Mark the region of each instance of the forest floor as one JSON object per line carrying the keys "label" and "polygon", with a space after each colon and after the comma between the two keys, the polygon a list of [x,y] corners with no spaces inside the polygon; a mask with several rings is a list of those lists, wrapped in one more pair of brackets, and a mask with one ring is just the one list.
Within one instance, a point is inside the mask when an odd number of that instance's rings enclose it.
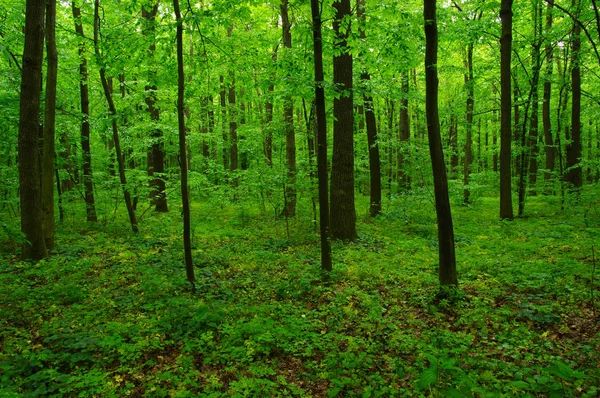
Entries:
{"label": "forest floor", "polygon": [[[308,208],[300,207],[300,218],[293,220],[276,219],[251,203],[226,204],[215,200],[193,202],[193,243],[198,291],[193,292],[185,279],[179,207],[173,201],[170,214],[145,214],[138,236],[131,234],[123,218],[103,226],[81,223],[82,213],[66,218],[57,231],[57,247],[52,256],[36,264],[18,262],[14,252],[0,255],[0,396],[197,397],[274,397],[278,396],[333,397],[451,396],[455,397],[548,396],[598,397],[600,388],[600,204],[592,192],[582,204],[561,212],[557,198],[541,197],[527,199],[526,217],[509,222],[499,222],[497,198],[478,198],[472,206],[453,206],[460,290],[441,295],[437,281],[437,241],[435,211],[429,197],[416,195],[399,196],[385,206],[385,215],[372,220],[365,217],[366,198],[359,198],[358,242],[333,244],[334,270],[326,283],[319,269],[318,237]],[[6,234],[0,236],[6,250],[10,245]]]}

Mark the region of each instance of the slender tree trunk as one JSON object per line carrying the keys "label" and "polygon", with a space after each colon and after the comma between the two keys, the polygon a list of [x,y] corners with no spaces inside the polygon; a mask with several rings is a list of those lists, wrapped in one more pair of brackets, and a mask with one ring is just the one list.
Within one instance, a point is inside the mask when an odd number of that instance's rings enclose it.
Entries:
{"label": "slender tree trunk", "polygon": [[454,180],[457,178],[458,172],[459,157],[458,154],[458,133],[457,118],[454,114],[453,110],[450,119],[449,133],[450,155],[450,179]]}
{"label": "slender tree trunk", "polygon": [[465,62],[465,71],[464,80],[467,93],[466,108],[466,113],[465,117],[466,121],[466,139],[464,149],[463,176],[463,183],[464,187],[463,192],[463,199],[465,203],[469,203],[471,191],[468,187],[469,183],[470,169],[473,161],[472,148],[472,132],[473,124],[474,102],[474,84],[473,61],[473,55],[474,43],[470,41],[467,47],[467,52]]}
{"label": "slender tree trunk", "polygon": [[184,247],[184,252],[187,280],[191,283],[195,291],[195,279],[193,262],[191,248],[191,223],[188,184],[188,169],[186,163],[186,135],[184,110],[185,106],[184,101],[184,95],[185,83],[183,59],[183,31],[181,14],[178,0],[173,0],[177,26],[177,46],[178,92],[177,110],[178,120],[179,142],[179,155],[182,201],[182,210],[184,225],[183,235]]}
{"label": "slender tree trunk", "polygon": [[[125,172],[125,163],[121,149],[117,123],[116,117],[117,113],[113,100],[110,87],[107,80],[104,67],[100,67],[100,76],[105,97],[107,101],[109,109],[109,114],[112,120],[112,126],[113,138],[117,160],[120,181],[123,191],[132,231],[138,233],[138,227],[134,207],[128,187]],[[100,60],[101,57],[99,45],[99,30],[100,26],[99,9],[99,0],[95,0],[94,25],[94,42],[96,57]]]}
{"label": "slender tree trunk", "polygon": [[401,77],[401,89],[402,95],[400,104],[399,127],[399,133],[400,147],[398,153],[398,159],[399,181],[401,187],[406,190],[410,190],[411,186],[411,178],[408,172],[409,167],[409,163],[407,154],[409,149],[408,143],[410,139],[410,128],[409,105],[409,77],[407,71],[403,71]]}
{"label": "slender tree trunk", "polygon": [[[163,136],[162,132],[158,127],[153,127],[150,133],[152,143],[150,148],[151,160],[148,165],[148,173],[152,178],[150,183],[151,187],[151,202],[155,207],[155,211],[160,212],[168,212],[168,206],[166,196],[166,186],[164,178],[164,160],[165,158]],[[147,53],[151,65],[155,65],[154,64],[156,46],[155,43],[155,20],[158,9],[159,2],[157,1],[149,7],[142,6],[142,16],[145,20],[147,26],[145,30],[146,34],[150,41]],[[151,66],[148,72],[148,77],[149,83],[145,88],[146,95],[145,100],[150,118],[152,122],[157,123],[160,121],[160,109],[156,106],[157,96],[156,71],[154,66]]]}
{"label": "slender tree trunk", "polygon": [[[365,85],[365,92],[363,96],[364,111],[366,128],[368,145],[370,180],[370,216],[375,217],[381,213],[382,209],[381,205],[382,199],[380,154],[379,153],[379,147],[373,97],[367,92],[368,83],[371,79],[368,71],[365,67],[361,73],[361,80]],[[366,34],[363,27],[365,20],[365,0],[357,0],[357,16],[360,23],[359,28],[360,38],[366,41]]]}
{"label": "slender tree trunk", "polygon": [[90,126],[89,122],[90,118],[87,61],[85,57],[85,39],[81,17],[81,13],[79,8],[75,6],[75,1],[72,4],[72,10],[75,22],[75,30],[80,39],[79,44],[79,51],[80,63],[79,67],[80,77],[80,100],[82,117],[81,128],[81,138],[82,158],[83,178],[85,194],[86,210],[87,222],[97,222],[94,193],[93,189],[92,166],[90,146]]}
{"label": "slender tree trunk", "polygon": [[227,124],[227,94],[223,76],[220,76],[220,96],[221,118],[222,133],[223,145],[223,164],[224,170],[229,170],[229,161],[230,157],[229,150],[229,142]]}
{"label": "slender tree trunk", "polygon": [[500,173],[500,218],[512,220],[513,216],[511,177],[511,78],[510,74],[512,43],[512,0],[501,0],[501,5],[500,16],[502,20],[501,53],[501,126]]}
{"label": "slender tree trunk", "polygon": [[424,0],[424,27],[426,40],[425,59],[426,87],[426,111],[429,145],[434,181],[434,187],[438,229],[439,255],[439,280],[441,285],[458,285],[456,265],[453,227],[448,190],[448,185],[440,131],[438,109],[438,77],[437,68],[438,34],[436,18],[436,0]]}
{"label": "slender tree trunk", "polygon": [[312,25],[313,29],[314,59],[315,85],[315,99],[317,130],[317,157],[319,196],[320,228],[321,246],[321,269],[328,272],[332,270],[332,262],[329,229],[329,225],[330,219],[329,215],[328,192],[327,147],[326,114],[324,86],[323,58],[322,53],[322,29],[321,12],[319,9],[319,0],[311,0]]}
{"label": "slender tree trunk", "polygon": [[[297,197],[295,185],[296,185],[296,149],[294,123],[293,117],[294,105],[293,97],[290,94],[286,94],[284,98],[284,118],[286,141],[286,154],[287,180],[285,186],[285,203],[283,213],[285,217],[294,217],[296,213],[296,197]],[[292,47],[291,25],[288,13],[288,0],[281,0],[282,35],[283,46],[289,53]],[[291,91],[289,87],[285,90],[288,93]]]}
{"label": "slender tree trunk", "polygon": [[[545,180],[549,181],[555,168],[556,150],[553,137],[551,118],[551,85],[553,70],[553,47],[552,42],[548,40],[545,47],[546,57],[546,73],[544,79],[543,107],[542,112],[544,136],[545,140]],[[546,32],[550,32],[552,25],[552,8],[554,1],[552,0],[548,0],[546,19]]]}
{"label": "slender tree trunk", "polygon": [[339,93],[334,100],[333,108],[334,121],[333,154],[331,176],[331,234],[333,239],[348,240],[353,240],[357,238],[356,225],[356,215],[354,197],[354,143],[353,130],[354,126],[353,113],[353,62],[347,41],[351,32],[350,25],[351,9],[350,0],[336,0],[333,4],[335,15],[333,26],[335,34],[335,40],[339,54],[334,56],[333,61],[334,84]]}
{"label": "slender tree trunk", "polygon": [[[228,91],[229,117],[229,131],[230,153],[230,170],[235,172],[238,168],[238,148],[237,125],[236,91],[235,84],[235,75],[233,71],[230,71],[230,85]],[[233,181],[236,181],[235,177]]]}
{"label": "slender tree trunk", "polygon": [[534,40],[532,51],[532,103],[529,134],[529,147],[530,151],[529,158],[529,178],[530,188],[529,193],[534,197],[537,193],[536,188],[538,167],[537,163],[537,159],[539,151],[538,142],[539,141],[538,134],[539,119],[538,104],[539,99],[538,90],[539,80],[541,65],[542,27],[542,7],[541,2],[534,4],[534,12],[536,16],[534,23],[535,27]]}
{"label": "slender tree trunk", "polygon": [[46,92],[43,137],[42,168],[42,183],[41,187],[42,197],[43,229],[43,233],[47,249],[51,251],[54,247],[54,233],[55,227],[54,204],[54,166],[55,150],[54,146],[55,138],[55,125],[56,95],[58,60],[55,35],[56,15],[56,0],[47,0],[46,9],[46,40],[47,62]]}
{"label": "slender tree trunk", "polygon": [[21,229],[26,239],[22,246],[21,256],[22,260],[39,260],[47,256],[47,249],[43,234],[43,224],[39,138],[40,102],[43,54],[45,0],[27,0],[26,5],[25,28],[25,42],[22,60],[20,102],[19,136],[18,141],[21,220]]}
{"label": "slender tree trunk", "polygon": [[[571,76],[572,93],[571,132],[571,140],[566,146],[566,169],[565,181],[569,182],[573,188],[577,189],[582,187],[582,168],[580,164],[582,150],[581,131],[581,86],[580,63],[580,51],[581,43],[580,39],[581,27],[577,22],[574,22],[572,33]],[[578,0],[573,0],[572,5],[579,15],[580,4]]]}

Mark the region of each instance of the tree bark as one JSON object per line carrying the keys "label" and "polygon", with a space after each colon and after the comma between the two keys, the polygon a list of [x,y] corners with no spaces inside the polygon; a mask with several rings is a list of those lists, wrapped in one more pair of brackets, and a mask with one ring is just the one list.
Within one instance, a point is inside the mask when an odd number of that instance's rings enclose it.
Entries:
{"label": "tree bark", "polygon": [[424,26],[426,42],[425,57],[426,91],[426,114],[429,145],[434,181],[435,202],[438,228],[439,256],[439,280],[441,285],[458,285],[456,265],[453,227],[448,190],[448,184],[441,139],[438,110],[438,77],[437,68],[438,34],[436,18],[436,0],[424,0]]}
{"label": "tree bark", "polygon": [[[571,74],[572,96],[571,121],[571,140],[566,146],[566,170],[565,181],[570,183],[572,188],[577,189],[582,187],[582,168],[580,164],[582,148],[581,133],[581,84],[580,61],[580,51],[581,43],[580,38],[581,28],[579,24],[576,20],[573,25],[572,35]],[[578,15],[580,6],[579,0],[573,0],[572,4]]]}
{"label": "tree bark", "polygon": [[[551,119],[551,79],[553,72],[553,47],[552,43],[549,39],[545,44],[546,60],[546,72],[544,80],[543,106],[542,111],[543,127],[545,143],[545,180],[549,181],[555,168],[556,150],[554,142]],[[552,27],[552,6],[554,2],[553,0],[548,0],[546,19],[546,32],[550,31]]]}
{"label": "tree bark", "polygon": [[25,28],[25,42],[22,61],[22,75],[20,97],[20,111],[18,144],[19,160],[20,205],[21,209],[21,229],[26,239],[22,246],[21,256],[22,260],[39,260],[47,256],[47,250],[44,238],[42,224],[43,219],[42,208],[40,157],[39,139],[40,101],[42,76],[45,0],[27,0],[26,5]]}
{"label": "tree bark", "polygon": [[[105,97],[107,101],[109,109],[109,114],[112,120],[112,129],[115,153],[117,158],[119,178],[122,188],[132,230],[135,234],[139,231],[134,207],[128,187],[125,172],[125,163],[121,148],[116,117],[117,113],[113,100],[110,87],[107,79],[105,69],[102,65],[99,71]],[[100,27],[99,8],[99,0],[95,0],[94,25],[94,44],[96,56],[99,61],[101,58],[99,43],[99,31]]]}
{"label": "tree bark", "polygon": [[409,172],[408,174],[409,163],[407,154],[409,149],[408,144],[410,137],[409,97],[409,79],[408,72],[403,71],[401,77],[401,89],[402,95],[400,103],[399,122],[399,133],[400,147],[398,153],[398,159],[399,181],[401,188],[409,191],[411,187],[411,178]]}
{"label": "tree bark", "polygon": [[47,0],[46,9],[46,40],[47,62],[46,92],[43,137],[42,168],[42,183],[41,187],[42,197],[43,229],[43,233],[47,249],[51,251],[54,247],[55,216],[54,213],[54,187],[55,149],[54,145],[55,141],[55,125],[56,95],[58,60],[55,35],[56,15],[56,0]]}
{"label": "tree bark", "polygon": [[321,12],[319,8],[319,0],[311,0],[312,25],[313,29],[315,88],[315,100],[317,131],[317,159],[320,223],[321,253],[321,266],[322,270],[328,272],[332,270],[332,265],[331,248],[329,230],[330,222],[328,196],[327,144],[326,117],[322,47],[322,27]]}
{"label": "tree bark", "polygon": [[[230,170],[235,172],[238,168],[238,148],[237,125],[236,91],[235,84],[235,75],[233,71],[229,71],[230,81],[231,79],[228,91],[229,117],[229,131],[230,153]],[[235,177],[233,181],[236,181]]]}
{"label": "tree bark", "polygon": [[80,10],[73,1],[72,6],[72,11],[75,22],[75,28],[76,32],[79,37],[79,48],[78,52],[80,59],[79,71],[80,75],[80,103],[82,116],[81,129],[82,164],[86,209],[87,222],[97,222],[97,218],[93,188],[92,163],[90,145],[90,127],[89,122],[90,118],[88,81],[87,60],[85,57],[85,39]]}
{"label": "tree bark", "polygon": [[[160,212],[168,212],[168,206],[165,192],[166,188],[164,177],[164,162],[165,158],[163,136],[162,132],[159,128],[155,127],[150,132],[152,143],[150,149],[150,161],[148,167],[148,173],[152,178],[150,182],[151,188],[151,202],[155,207],[155,211]],[[156,45],[155,30],[155,20],[158,10],[159,2],[158,0],[149,7],[142,6],[142,15],[146,24],[145,34],[150,41],[147,52],[150,67],[148,71],[148,83],[145,88],[145,101],[148,113],[152,122],[157,123],[160,121],[160,109],[156,106],[157,98],[157,82],[155,66],[154,67]]]}
{"label": "tree bark", "polygon": [[350,26],[351,7],[350,0],[338,0],[333,3],[335,11],[333,25],[338,55],[333,56],[333,71],[337,94],[333,103],[334,125],[333,150],[331,177],[331,235],[333,239],[348,240],[353,240],[357,238],[356,225],[356,216],[354,196],[354,145],[353,130],[354,126],[353,111],[353,62],[347,41],[351,33]]}
{"label": "tree bark", "polygon": [[534,23],[535,27],[534,40],[532,51],[532,103],[529,133],[529,181],[530,185],[529,194],[533,196],[537,194],[536,188],[538,167],[537,163],[537,159],[539,151],[538,144],[539,139],[538,134],[539,119],[538,104],[539,99],[538,90],[541,62],[542,30],[542,10],[541,3],[534,5],[534,11],[536,15]]}
{"label": "tree bark", "polygon": [[501,6],[500,15],[502,22],[502,35],[500,40],[501,54],[501,126],[500,173],[500,218],[503,219],[513,220],[513,214],[511,180],[511,78],[510,74],[512,43],[512,0],[501,0]]}
{"label": "tree bark", "polygon": [[[381,213],[382,209],[381,167],[380,160],[379,147],[373,97],[370,93],[368,87],[371,77],[365,66],[361,73],[361,80],[364,84],[363,103],[368,145],[369,161],[370,183],[370,216],[375,217]],[[366,19],[365,14],[365,0],[357,0],[357,15],[359,22],[359,32],[361,40],[366,40],[366,33],[363,27]]]}
{"label": "tree bark", "polygon": [[227,124],[227,94],[223,76],[221,75],[219,79],[220,81],[220,93],[219,91],[220,99],[221,115],[221,119],[223,146],[222,154],[223,158],[223,164],[224,170],[229,170],[229,161],[230,157],[229,150],[229,142]]}
{"label": "tree bark", "polygon": [[473,60],[473,54],[474,44],[471,40],[467,46],[467,52],[465,62],[465,73],[464,78],[467,95],[465,120],[466,118],[466,139],[464,149],[463,176],[463,183],[464,187],[463,192],[463,199],[465,203],[469,203],[471,193],[469,188],[468,188],[471,169],[471,165],[473,161],[472,140],[473,117],[474,109],[474,83]]}
{"label": "tree bark", "polygon": [[[294,103],[292,95],[286,94],[284,98],[284,120],[286,140],[286,154],[287,180],[285,186],[285,203],[283,213],[285,217],[294,217],[296,213],[296,197],[297,197],[295,185],[296,185],[296,149],[294,125],[293,113],[294,109]],[[282,0],[280,9],[282,21],[282,39],[284,48],[291,50],[292,46],[291,25],[288,13],[288,8],[289,4],[288,0]],[[289,88],[285,91],[289,93]]]}
{"label": "tree bark", "polygon": [[188,184],[188,169],[186,163],[187,156],[186,155],[186,134],[184,108],[185,83],[183,59],[183,30],[181,14],[178,0],[173,0],[177,26],[176,37],[177,35],[177,53],[178,87],[177,113],[178,117],[179,145],[179,155],[182,201],[182,210],[184,225],[183,235],[184,245],[184,253],[187,279],[195,289],[195,278],[191,248],[191,223]]}

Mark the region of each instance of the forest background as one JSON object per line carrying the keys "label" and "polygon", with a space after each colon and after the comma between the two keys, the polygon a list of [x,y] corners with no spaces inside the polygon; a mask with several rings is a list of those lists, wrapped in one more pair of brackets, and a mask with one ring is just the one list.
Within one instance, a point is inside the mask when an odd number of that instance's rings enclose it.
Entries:
{"label": "forest background", "polygon": [[[21,85],[30,60],[23,56],[25,4],[4,0],[0,2],[0,111],[0,167],[2,224],[0,392],[7,395],[262,396],[521,395],[596,396],[599,379],[596,250],[599,239],[598,187],[600,157],[598,76],[600,19],[595,1],[443,2],[437,7],[439,121],[453,214],[452,257],[456,245],[459,288],[439,290],[438,284],[457,284],[442,277],[443,259],[434,210],[438,210],[428,137],[424,24],[422,3],[392,1],[321,4],[323,27],[324,90],[329,152],[324,152],[331,177],[331,240],[332,271],[321,273],[318,253],[320,210],[316,168],[319,144],[315,90],[314,14],[308,1],[224,1],[184,3],[176,18],[177,2],[127,1],[57,2],[55,23],[46,11],[46,51],[40,80]],[[31,159],[40,193],[27,205],[23,159]],[[22,118],[24,88],[36,93],[40,118]],[[508,74],[501,79],[501,40],[512,34]],[[57,65],[55,108],[50,90],[53,65]],[[516,211],[507,214],[501,180]],[[501,9],[514,18],[507,32]],[[51,26],[55,26],[56,53],[52,51]],[[189,235],[181,240],[182,215]],[[24,140],[24,121],[34,133]]]}

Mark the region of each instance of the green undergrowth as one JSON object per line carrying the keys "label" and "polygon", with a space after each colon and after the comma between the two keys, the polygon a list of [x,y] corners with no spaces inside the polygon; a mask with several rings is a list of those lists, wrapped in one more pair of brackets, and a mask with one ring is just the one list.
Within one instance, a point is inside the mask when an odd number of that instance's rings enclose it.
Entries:
{"label": "green undergrowth", "polygon": [[[125,222],[94,226],[72,221],[59,226],[56,251],[47,259],[36,264],[20,262],[7,251],[0,260],[0,397],[40,396],[157,397],[279,397],[390,397],[397,396],[504,397],[570,396],[593,397],[600,395],[600,330],[597,315],[600,298],[600,270],[592,287],[593,268],[592,245],[600,243],[600,218],[592,204],[576,206],[560,213],[558,200],[542,197],[529,199],[526,218],[498,222],[496,198],[480,198],[471,206],[453,206],[460,289],[440,292],[437,282],[437,238],[435,212],[430,200],[416,194],[397,197],[385,205],[385,214],[373,220],[359,215],[359,241],[333,244],[334,272],[325,279],[319,269],[318,236],[308,208],[300,207],[298,218],[287,223],[250,203],[225,204],[209,200],[193,203],[193,248],[197,282],[194,292],[186,281],[182,260],[181,217],[176,203],[169,214],[145,214],[137,237],[129,233]],[[358,209],[365,209],[365,198],[360,198]]]}

